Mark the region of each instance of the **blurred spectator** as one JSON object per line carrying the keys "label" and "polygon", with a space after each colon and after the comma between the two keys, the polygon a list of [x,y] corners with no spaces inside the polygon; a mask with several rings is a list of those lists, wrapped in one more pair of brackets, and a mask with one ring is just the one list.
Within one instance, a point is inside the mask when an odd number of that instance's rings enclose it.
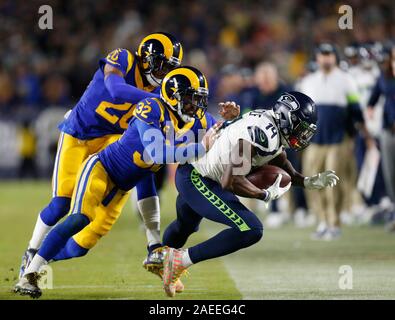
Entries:
{"label": "blurred spectator", "polygon": [[239,95],[243,89],[244,83],[243,78],[237,66],[233,65],[234,64],[230,64],[223,67],[220,74],[221,77],[218,85],[217,92],[217,97],[218,101],[236,101],[239,105]]}
{"label": "blurred spectator", "polygon": [[[364,116],[365,122],[370,134],[376,139],[378,145],[378,139],[382,132],[381,128],[383,107],[383,99],[376,105],[374,117],[368,116],[367,107],[369,97],[380,73],[378,65],[374,59],[374,55],[363,46],[355,46],[345,48],[345,54],[349,60],[349,67],[348,72],[352,75],[356,82],[361,106]],[[367,218],[382,210],[382,202],[386,196],[386,193],[380,160],[372,191],[370,196],[362,193],[366,206],[354,212],[359,220]],[[358,133],[355,138],[355,151],[358,173],[361,170],[366,153],[366,145],[363,137]]]}
{"label": "blurred spectator", "polygon": [[0,116],[1,114],[5,115],[11,112],[13,105],[15,105],[17,101],[15,89],[13,82],[11,78],[8,74],[3,71],[0,71]]}
{"label": "blurred spectator", "polygon": [[41,101],[40,100],[40,81],[38,76],[29,70],[27,64],[21,64],[17,66],[16,73],[16,87],[18,94],[20,103],[24,105],[37,107]]}
{"label": "blurred spectator", "polygon": [[[3,0],[0,4],[0,38],[2,42],[0,49],[0,57],[5,71],[11,79],[13,91],[7,88],[8,92],[14,92],[11,96],[21,98],[17,103],[44,108],[41,104],[40,95],[44,90],[45,81],[55,70],[63,75],[69,89],[69,102],[77,101],[88,83],[91,75],[97,67],[98,59],[116,47],[124,47],[134,49],[143,36],[149,32],[162,30],[175,34],[184,43],[186,59],[193,49],[203,50],[209,62],[208,68],[214,80],[211,98],[217,100],[215,85],[215,76],[226,64],[234,64],[238,68],[252,68],[261,61],[274,61],[279,68],[280,78],[292,81],[301,75],[303,65],[313,44],[323,38],[335,38],[341,47],[354,42],[381,41],[394,35],[392,2],[388,0],[379,0],[372,4],[367,0],[355,1],[352,6],[359,12],[354,18],[355,27],[351,31],[339,33],[337,22],[338,16],[338,6],[320,2],[291,2],[283,3],[266,0],[255,2],[216,0],[191,1],[187,3],[165,0],[161,2],[94,0],[49,1],[55,15],[53,30],[40,30],[37,25],[37,1]],[[263,107],[271,104],[262,100],[257,103]],[[267,95],[270,90],[263,89],[263,96]]]}
{"label": "blurred spectator", "polygon": [[[316,56],[319,70],[306,76],[300,83],[300,90],[311,97],[316,103],[318,116],[317,131],[310,146],[303,153],[303,171],[306,176],[311,176],[319,172],[330,170],[336,171],[341,180],[341,184],[349,186],[346,175],[346,168],[353,159],[346,155],[345,139],[348,124],[347,120],[349,112],[353,114],[355,123],[363,121],[357,98],[357,89],[356,84],[350,75],[340,69],[337,65],[336,51],[333,45],[325,42],[318,47]],[[332,240],[340,237],[340,209],[337,203],[344,197],[349,197],[351,191],[355,186],[355,181],[349,190],[337,188],[331,188],[324,191],[306,191],[308,209],[313,211],[318,216],[319,224],[313,238],[318,239]],[[348,159],[340,162],[339,159]]]}
{"label": "blurred spectator", "polygon": [[45,81],[43,87],[43,104],[47,106],[67,106],[70,102],[69,85],[66,78],[58,74],[53,74],[48,77]]}
{"label": "blurred spectator", "polygon": [[256,90],[254,78],[254,71],[246,67],[239,70],[240,74],[242,78],[242,88],[238,96],[238,103],[241,107],[241,113],[244,113],[252,109],[255,109],[259,107],[258,105],[255,105]]}
{"label": "blurred spectator", "polygon": [[290,91],[290,87],[289,87],[280,81],[278,72],[277,68],[274,64],[263,62],[256,67],[255,74],[255,83],[257,88],[254,99],[253,104],[256,107],[267,109],[271,109],[274,105],[282,93],[286,91]]}
{"label": "blurred spectator", "polygon": [[372,109],[376,104],[382,94],[385,98],[384,110],[383,117],[383,127],[384,129],[381,135],[381,140],[382,160],[384,176],[387,191],[393,203],[395,203],[395,47],[391,47],[393,48],[388,52],[387,57],[384,62],[384,69],[376,83],[368,103],[369,107],[368,115],[373,113]]}
{"label": "blurred spectator", "polygon": [[37,167],[35,162],[36,148],[36,138],[33,130],[30,125],[29,121],[24,121],[20,129],[20,163],[18,172],[19,178],[37,178],[38,174]]}

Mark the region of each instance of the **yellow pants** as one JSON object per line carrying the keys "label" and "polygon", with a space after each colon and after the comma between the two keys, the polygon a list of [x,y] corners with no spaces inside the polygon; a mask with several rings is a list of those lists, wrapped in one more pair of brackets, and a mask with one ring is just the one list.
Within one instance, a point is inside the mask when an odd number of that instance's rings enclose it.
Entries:
{"label": "yellow pants", "polygon": [[72,196],[76,181],[78,171],[82,164],[87,158],[88,156],[100,151],[110,144],[118,140],[120,136],[119,134],[109,135],[89,140],[80,140],[72,136],[62,132],[59,139],[53,174],[52,181],[53,197],[67,197],[71,198]]}
{"label": "yellow pants", "polygon": [[[65,197],[72,198],[71,213],[72,213],[74,199],[73,194],[76,194],[75,185],[82,177],[80,176],[89,156],[102,150],[110,144],[118,140],[121,135],[117,134],[105,136],[89,140],[80,140],[68,134],[61,133],[58,144],[52,181],[53,197]],[[84,213],[93,221],[73,238],[80,246],[89,249],[97,243],[98,239],[109,231],[121,212],[125,201],[117,203],[117,199],[121,198],[118,193],[111,202],[106,206],[99,204],[95,210],[88,210],[94,206],[88,207],[83,207]]]}
{"label": "yellow pants", "polygon": [[70,214],[83,214],[88,217],[91,222],[82,230],[72,238],[83,248],[91,249],[101,237],[107,234],[119,217],[130,193],[117,188],[110,178],[99,160],[97,155],[93,155],[85,161],[78,172],[77,185],[73,193],[71,205]]}

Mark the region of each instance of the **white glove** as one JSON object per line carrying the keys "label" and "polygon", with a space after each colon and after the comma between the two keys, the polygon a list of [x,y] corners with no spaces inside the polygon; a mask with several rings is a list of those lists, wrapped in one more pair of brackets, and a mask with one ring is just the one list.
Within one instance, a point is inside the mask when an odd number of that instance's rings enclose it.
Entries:
{"label": "white glove", "polygon": [[337,182],[339,181],[339,177],[335,175],[335,171],[329,170],[317,174],[311,177],[306,177],[304,180],[304,184],[305,188],[310,189],[322,189],[326,187],[332,187],[336,186]]}
{"label": "white glove", "polygon": [[268,196],[266,197],[264,201],[267,203],[271,200],[273,200],[277,199],[287,192],[290,188],[291,186],[291,182],[287,185],[284,187],[280,187],[280,185],[282,178],[282,174],[279,174],[276,180],[273,185],[272,185],[268,188],[265,190],[268,192]]}

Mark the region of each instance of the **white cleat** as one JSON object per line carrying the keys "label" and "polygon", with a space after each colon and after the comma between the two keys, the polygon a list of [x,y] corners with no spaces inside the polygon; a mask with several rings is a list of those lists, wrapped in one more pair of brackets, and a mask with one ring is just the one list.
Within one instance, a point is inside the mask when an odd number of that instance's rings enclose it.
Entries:
{"label": "white cleat", "polygon": [[182,261],[182,257],[185,250],[181,249],[178,250],[173,248],[168,248],[166,251],[163,267],[163,282],[165,293],[170,297],[174,297],[177,291],[177,286],[179,283],[180,277],[187,272],[187,267],[183,265]]}
{"label": "white cleat", "polygon": [[42,292],[38,285],[38,280],[40,279],[40,275],[36,272],[35,272],[24,275],[21,279],[20,279],[16,285],[15,284],[14,291],[15,293],[19,293],[21,295],[28,295],[32,298],[36,299],[40,297],[42,294]]}

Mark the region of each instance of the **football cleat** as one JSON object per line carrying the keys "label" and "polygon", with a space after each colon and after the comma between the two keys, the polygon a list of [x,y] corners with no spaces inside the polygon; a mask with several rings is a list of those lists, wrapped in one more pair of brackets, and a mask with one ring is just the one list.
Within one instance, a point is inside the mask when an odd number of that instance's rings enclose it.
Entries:
{"label": "football cleat", "polygon": [[34,257],[38,250],[29,248],[29,249],[26,250],[23,255],[22,258],[19,275],[19,279],[22,279],[24,272]]}
{"label": "football cleat", "polygon": [[[149,253],[147,257],[143,262],[143,268],[144,268],[148,271],[156,275],[163,281],[163,264],[165,252],[169,248],[166,246],[155,249],[150,253]],[[180,279],[176,282],[175,288],[176,292],[180,293],[184,291],[184,286]]]}
{"label": "football cleat", "polygon": [[28,295],[32,298],[36,299],[40,297],[42,294],[42,292],[38,285],[38,280],[40,279],[40,275],[36,272],[34,272],[25,275],[21,278],[14,288],[14,292],[18,293],[21,295]]}
{"label": "football cleat", "polygon": [[149,253],[148,254],[147,258],[143,261],[143,267],[148,271],[159,276],[161,279],[161,271],[163,268],[164,255],[166,250],[169,248],[165,246],[156,249]]}
{"label": "football cleat", "polygon": [[15,294],[16,293],[19,293],[22,287],[24,287],[27,283],[28,285],[28,280],[24,277],[22,276],[15,285],[13,290]]}
{"label": "football cleat", "polygon": [[187,267],[183,265],[182,260],[182,256],[185,250],[181,249],[180,250],[172,248],[168,248],[166,251],[163,268],[163,282],[165,293],[170,297],[174,297],[176,292],[177,283],[180,281],[180,277],[187,272]]}

